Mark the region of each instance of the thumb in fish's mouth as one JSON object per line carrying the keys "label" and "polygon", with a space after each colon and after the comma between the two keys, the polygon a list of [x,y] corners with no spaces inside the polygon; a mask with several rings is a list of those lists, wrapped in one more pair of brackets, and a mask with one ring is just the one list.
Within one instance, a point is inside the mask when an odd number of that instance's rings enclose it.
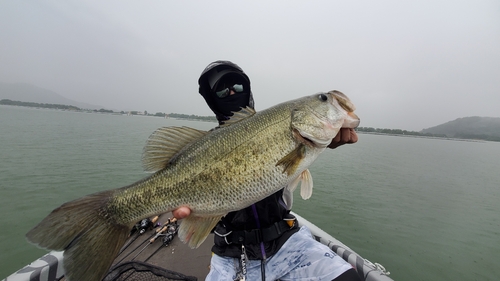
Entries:
{"label": "thumb in fish's mouth", "polygon": [[358,116],[353,112],[348,112],[347,116],[344,120],[344,123],[342,124],[342,128],[350,128],[354,129],[358,127],[360,123],[360,120]]}

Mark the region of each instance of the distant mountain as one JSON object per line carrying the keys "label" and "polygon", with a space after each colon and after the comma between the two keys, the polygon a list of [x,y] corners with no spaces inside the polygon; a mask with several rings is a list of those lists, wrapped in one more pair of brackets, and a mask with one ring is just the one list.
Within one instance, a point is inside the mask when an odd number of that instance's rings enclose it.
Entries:
{"label": "distant mountain", "polygon": [[85,109],[99,109],[104,108],[101,106],[88,104],[80,102],[75,101],[64,97],[55,92],[29,84],[25,83],[0,83],[0,99],[8,99],[18,101],[29,102],[42,103],[57,104],[70,105]]}
{"label": "distant mountain", "polygon": [[476,117],[469,117],[459,118],[455,120],[433,127],[422,130],[421,133],[428,133],[437,135],[442,134],[452,138],[479,139],[485,140],[500,141],[500,118],[496,117]]}

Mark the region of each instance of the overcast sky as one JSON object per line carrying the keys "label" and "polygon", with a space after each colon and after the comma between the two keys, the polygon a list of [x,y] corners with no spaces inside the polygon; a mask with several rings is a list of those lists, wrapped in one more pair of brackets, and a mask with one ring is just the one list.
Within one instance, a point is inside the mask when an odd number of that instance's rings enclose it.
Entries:
{"label": "overcast sky", "polygon": [[355,104],[363,127],[420,130],[466,116],[500,117],[500,1],[421,0],[415,1],[146,1],[50,1],[0,0],[0,82],[24,82],[54,91],[67,98],[112,109],[204,115],[212,114],[198,93],[197,79],[202,71],[210,62],[221,59],[234,61],[250,76],[257,111],[287,100],[334,89],[344,92]]}

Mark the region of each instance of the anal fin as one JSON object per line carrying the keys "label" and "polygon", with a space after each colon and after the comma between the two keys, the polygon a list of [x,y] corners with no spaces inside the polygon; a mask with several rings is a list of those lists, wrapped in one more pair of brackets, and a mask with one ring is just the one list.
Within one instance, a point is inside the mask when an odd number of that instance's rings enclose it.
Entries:
{"label": "anal fin", "polygon": [[204,217],[198,216],[191,214],[191,215],[183,219],[180,226],[178,234],[181,241],[188,244],[191,248],[195,248],[199,247],[210,233],[217,223],[222,217],[223,215],[211,217]]}

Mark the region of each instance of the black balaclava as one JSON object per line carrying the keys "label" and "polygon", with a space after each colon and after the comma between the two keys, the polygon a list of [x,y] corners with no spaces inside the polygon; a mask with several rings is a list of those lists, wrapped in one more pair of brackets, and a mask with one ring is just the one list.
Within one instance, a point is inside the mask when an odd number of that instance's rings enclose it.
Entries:
{"label": "black balaclava", "polygon": [[[232,113],[238,111],[243,107],[250,106],[248,107],[254,108],[253,98],[251,92],[250,81],[248,77],[239,66],[229,61],[217,61],[208,65],[206,69],[202,73],[198,81],[199,85],[199,92],[204,98],[211,109],[215,114],[219,124],[223,124],[225,120],[228,120]],[[243,85],[243,91],[221,98],[216,95],[216,92],[233,86],[236,84]]]}

